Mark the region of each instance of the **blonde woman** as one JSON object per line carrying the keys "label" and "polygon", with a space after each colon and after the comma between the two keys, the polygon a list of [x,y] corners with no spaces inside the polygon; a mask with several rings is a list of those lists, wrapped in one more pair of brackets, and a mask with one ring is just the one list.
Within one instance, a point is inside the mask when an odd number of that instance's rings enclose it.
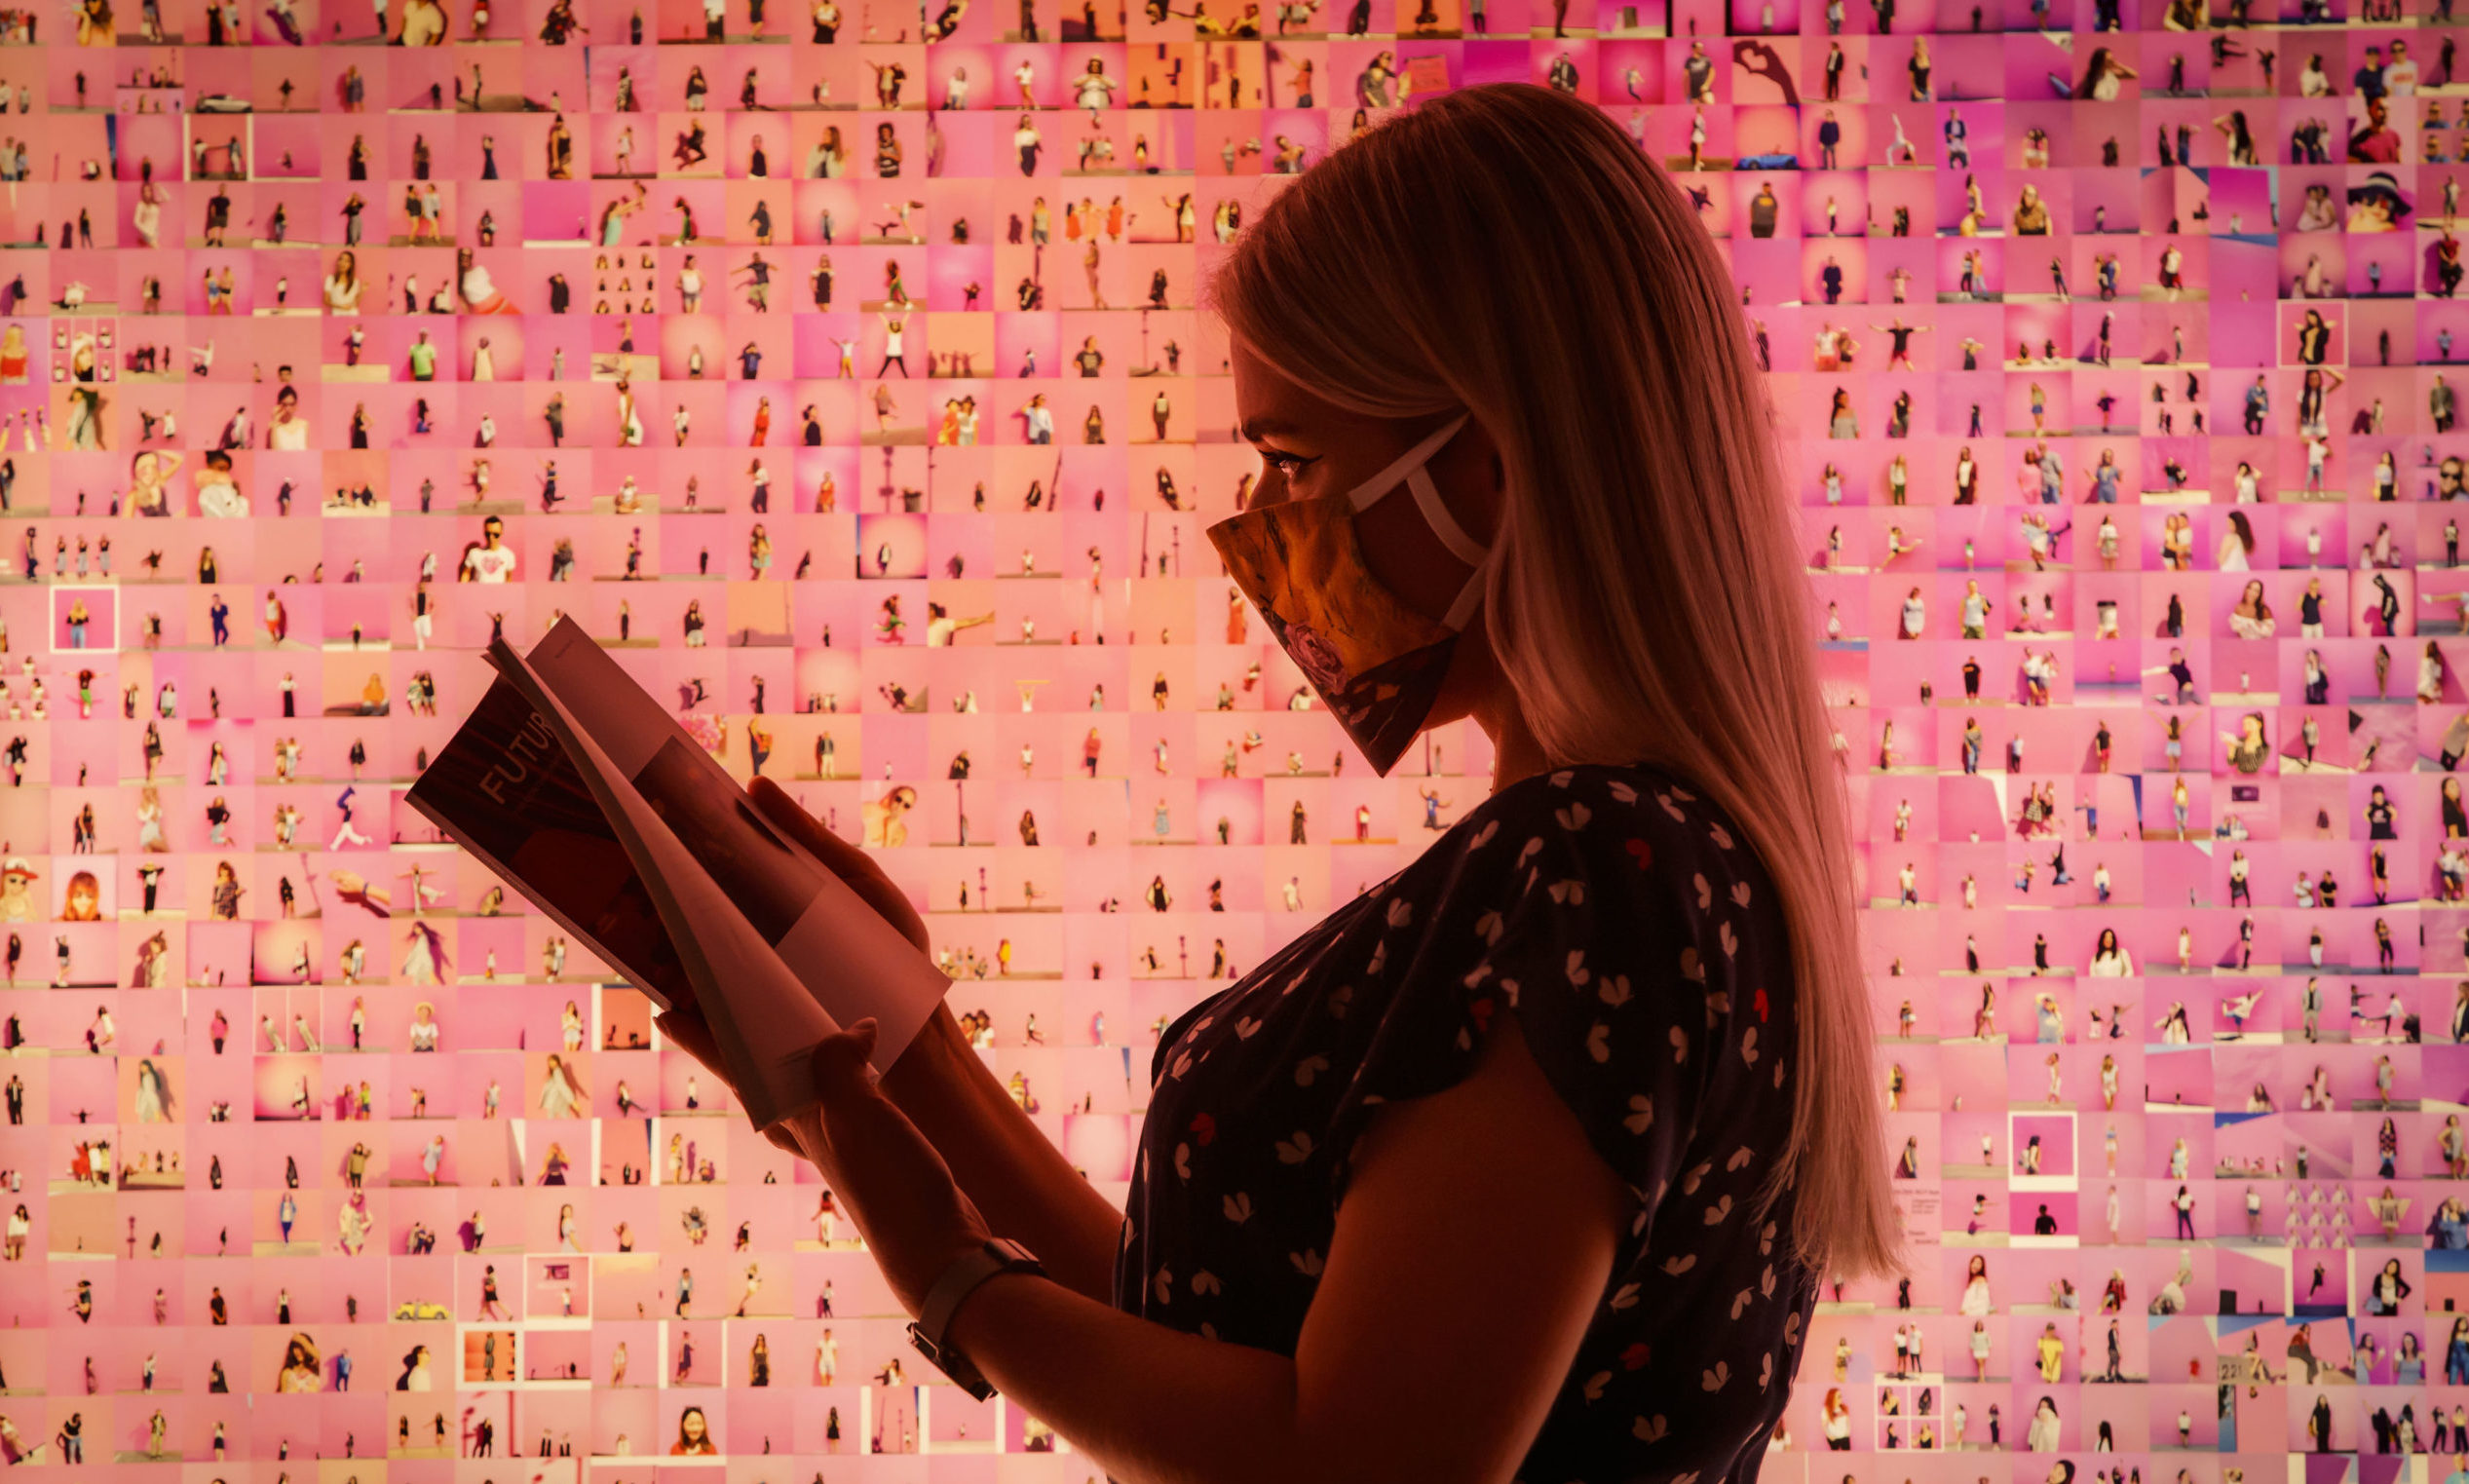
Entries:
{"label": "blonde woman", "polygon": [[163,191],[153,180],[147,179],[141,186],[138,198],[133,209],[133,224],[143,246],[149,248],[160,247],[160,230],[163,213]]}
{"label": "blonde woman", "polygon": [[[1210,531],[1231,571],[1374,772],[1386,775],[1426,729],[1470,719],[1494,740],[1494,793],[1387,884],[1310,930],[1274,979],[1254,975],[1163,1029],[1128,1227],[1008,1102],[944,1008],[878,1088],[861,1077],[875,1035],[863,1020],[817,1050],[817,1107],[769,1133],[815,1163],[954,1373],[1003,1390],[1115,1474],[1229,1481],[1296,1476],[1562,1480],[1750,1470],[1780,1417],[1820,1285],[1898,1266],[1865,987],[1855,950],[1844,802],[1809,647],[1795,525],[1735,286],[1685,193],[1602,111],[1545,88],[1511,83],[1447,93],[1358,133],[1274,196],[1219,263],[1210,305],[1228,325],[1237,419],[1265,466],[1250,508]],[[926,926],[887,877],[765,782],[757,805],[861,888],[926,955]],[[1473,1203],[1514,1214],[1474,1240],[1432,1241]],[[661,1027],[707,1066],[725,1066],[703,1027],[672,1014]],[[1285,1143],[1285,1158],[1245,1158],[1238,1191],[1228,1152]],[[1210,1427],[1191,1426],[1192,1395],[1210,1397]],[[1606,1305],[1632,1281],[1652,1302]]]}
{"label": "blonde woman", "polygon": [[142,853],[163,853],[168,851],[168,842],[163,820],[165,812],[158,785],[148,784],[142,788],[135,812],[139,826],[138,847]]}

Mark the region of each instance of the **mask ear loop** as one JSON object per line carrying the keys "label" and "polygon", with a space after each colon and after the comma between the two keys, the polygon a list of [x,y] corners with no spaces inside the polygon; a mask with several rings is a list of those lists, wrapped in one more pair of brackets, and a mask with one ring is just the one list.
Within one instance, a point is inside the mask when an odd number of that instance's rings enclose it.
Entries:
{"label": "mask ear loop", "polygon": [[1462,414],[1459,418],[1428,436],[1376,475],[1360,482],[1349,492],[1348,502],[1355,511],[1364,510],[1386,495],[1412,471],[1420,472],[1421,466],[1450,440],[1465,424],[1469,415]]}
{"label": "mask ear loop", "polygon": [[1424,518],[1444,546],[1457,557],[1475,569],[1453,602],[1442,624],[1453,631],[1462,630],[1481,601],[1490,550],[1472,539],[1447,509],[1425,466],[1470,420],[1470,414],[1462,414],[1434,432],[1381,472],[1355,487],[1348,501],[1358,512],[1377,502],[1397,484],[1401,470]]}
{"label": "mask ear loop", "polygon": [[1483,598],[1491,550],[1468,535],[1446,507],[1427,470],[1427,458],[1456,435],[1467,419],[1462,416],[1442,431],[1437,442],[1427,443],[1424,462],[1419,462],[1408,476],[1408,485],[1425,521],[1452,553],[1474,569],[1441,622],[1453,632],[1463,630]]}
{"label": "mask ear loop", "polygon": [[1469,565],[1480,567],[1488,554],[1488,550],[1469,536],[1446,508],[1425,467],[1419,464],[1408,476],[1408,483],[1420,511],[1434,532],[1451,552]]}
{"label": "mask ear loop", "polygon": [[1476,569],[1462,588],[1442,621],[1444,626],[1455,633],[1462,631],[1473,616],[1484,596],[1488,557],[1475,562]]}

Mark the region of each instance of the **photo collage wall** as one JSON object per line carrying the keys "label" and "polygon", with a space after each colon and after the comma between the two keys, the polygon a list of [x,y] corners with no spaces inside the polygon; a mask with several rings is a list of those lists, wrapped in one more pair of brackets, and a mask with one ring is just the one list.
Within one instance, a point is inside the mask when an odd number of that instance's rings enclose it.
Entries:
{"label": "photo collage wall", "polygon": [[2453,0],[19,0],[0,32],[0,1463],[87,1478],[233,1484],[1081,1484],[1101,1472],[1022,1408],[944,1385],[833,1197],[652,1025],[653,1006],[402,802],[494,676],[482,653],[574,618],[739,779],[774,778],[911,894],[978,1053],[1100,1191],[1124,1195],[1160,1029],[1436,841],[1489,793],[1486,739],[1452,724],[1376,777],[1231,584],[1202,533],[1251,496],[1222,329],[1197,308],[1205,273],[1292,176],[1420,97],[1504,80],[1557,87],[1604,109],[1688,194],[1734,273],[1782,441],[1855,830],[1865,956],[1909,1277],[1828,1287],[1764,1476],[1789,1484],[2469,1484],[2469,571],[2460,567],[2469,333],[2459,229],[2469,113]]}

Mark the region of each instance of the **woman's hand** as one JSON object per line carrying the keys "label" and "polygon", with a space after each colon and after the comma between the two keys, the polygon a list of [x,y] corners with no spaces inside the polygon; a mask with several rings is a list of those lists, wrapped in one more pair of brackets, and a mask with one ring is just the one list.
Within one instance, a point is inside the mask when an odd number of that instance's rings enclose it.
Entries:
{"label": "woman's hand", "polygon": [[[756,779],[748,796],[770,823],[803,847],[923,953],[930,951],[931,938],[923,922],[906,895],[863,850],[848,844],[814,819],[788,793],[770,779]],[[683,1006],[655,1018],[660,1031],[686,1050],[736,1093],[707,1024],[693,1006]]]}
{"label": "woman's hand", "polygon": [[[948,1004],[942,1005],[879,1083],[864,1081],[863,1093],[769,1131],[774,1145],[815,1162],[835,1195],[847,1198],[851,1215],[905,1303],[917,1302],[947,1261],[996,1230],[1035,1250],[1058,1282],[1101,1304],[1109,1301],[1122,1219],[1015,1103],[967,1042]],[[924,953],[930,943],[926,928],[904,894],[866,855],[819,826],[776,783],[758,780],[749,796],[771,822],[806,848]],[[690,1006],[657,1017],[658,1030],[728,1084],[728,1077],[709,1028]],[[853,1065],[862,1074],[876,1044],[870,1028]],[[820,1058],[847,1054],[826,1042],[818,1051],[817,1072],[835,1065]],[[832,1123],[834,1106],[847,1107],[846,1123]]]}
{"label": "woman's hand", "polygon": [[931,938],[926,926],[903,891],[893,884],[871,856],[821,826],[774,780],[757,779],[748,792],[753,804],[773,825],[804,848],[922,952],[931,954]]}
{"label": "woman's hand", "polygon": [[953,1260],[984,1244],[993,1234],[956,1182],[941,1156],[902,1112],[879,1091],[869,1064],[878,1027],[871,1017],[818,1045],[812,1063],[819,1106],[765,1131],[766,1140],[814,1163],[858,1231],[907,1313],[920,1313],[928,1290]]}
{"label": "woman's hand", "polygon": [[[880,1092],[868,1062],[877,1039],[877,1022],[870,1017],[817,1045],[812,1062],[818,1106],[763,1131],[768,1143],[814,1164],[911,1314],[919,1313],[927,1290],[952,1260],[987,1241],[993,1233],[960,1187],[940,1154],[904,1113]],[[659,1015],[656,1026],[736,1093],[706,1024],[690,1008]]]}

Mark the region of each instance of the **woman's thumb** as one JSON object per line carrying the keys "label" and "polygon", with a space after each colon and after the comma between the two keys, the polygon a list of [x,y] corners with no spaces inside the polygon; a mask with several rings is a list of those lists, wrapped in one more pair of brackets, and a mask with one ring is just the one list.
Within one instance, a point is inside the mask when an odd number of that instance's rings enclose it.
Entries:
{"label": "woman's thumb", "polygon": [[869,1060],[878,1039],[878,1022],[868,1016],[817,1045],[816,1055],[817,1076],[826,1092],[870,1086]]}
{"label": "woman's thumb", "polygon": [[[816,837],[828,835],[795,798],[771,779],[756,779],[748,792],[759,811],[777,826],[794,834],[809,850],[820,854],[829,847]],[[837,837],[830,837],[830,844],[839,844]]]}
{"label": "woman's thumb", "polygon": [[682,1008],[655,1016],[655,1024],[661,1032],[699,1059],[707,1060],[715,1048],[709,1034],[694,1010]]}

